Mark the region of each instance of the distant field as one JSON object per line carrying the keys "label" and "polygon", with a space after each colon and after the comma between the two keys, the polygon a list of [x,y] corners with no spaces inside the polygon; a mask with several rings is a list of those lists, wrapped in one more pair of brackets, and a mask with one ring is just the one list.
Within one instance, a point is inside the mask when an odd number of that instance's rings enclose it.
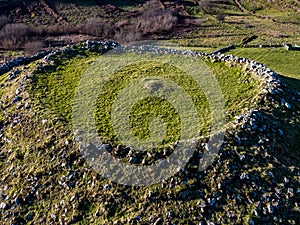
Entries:
{"label": "distant field", "polygon": [[[286,82],[296,88],[300,89],[300,51],[288,51],[284,47],[280,48],[236,48],[226,53],[227,54],[231,54],[237,56],[248,58],[264,64],[282,76]],[[185,49],[202,52],[209,53],[213,51],[217,50],[217,48],[202,47],[183,47],[180,49]]]}

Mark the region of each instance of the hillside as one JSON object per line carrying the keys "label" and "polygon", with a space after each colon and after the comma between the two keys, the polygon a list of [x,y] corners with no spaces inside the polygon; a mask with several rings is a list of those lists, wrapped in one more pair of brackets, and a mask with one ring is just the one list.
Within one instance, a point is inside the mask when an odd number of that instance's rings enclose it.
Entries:
{"label": "hillside", "polygon": [[[249,45],[281,45],[285,43],[299,43],[299,2],[274,0],[267,3],[263,1],[246,1],[228,0],[220,1],[210,0],[188,1],[162,1],[158,4],[154,1],[150,4],[142,6],[145,1],[109,1],[111,2],[89,0],[85,1],[56,1],[37,0],[33,1],[1,1],[0,6],[1,12],[9,17],[12,22],[34,25],[36,36],[45,36],[42,40],[47,46],[86,40],[93,38],[108,39],[112,38],[122,43],[138,40],[149,39],[160,39],[179,38],[178,42],[183,45],[211,47],[232,44],[241,44],[246,37],[257,36]],[[168,19],[168,26],[162,22],[161,18]],[[156,15],[158,12],[164,16],[159,19]]]}

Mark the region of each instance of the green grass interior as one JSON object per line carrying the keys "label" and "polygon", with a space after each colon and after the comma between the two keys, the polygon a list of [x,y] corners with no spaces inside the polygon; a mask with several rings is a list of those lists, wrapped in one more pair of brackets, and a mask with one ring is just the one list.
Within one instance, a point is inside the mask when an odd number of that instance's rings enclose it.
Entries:
{"label": "green grass interior", "polygon": [[[196,107],[199,118],[201,130],[199,130],[199,135],[207,135],[210,130],[211,122],[211,117],[208,102],[204,93],[195,81],[178,69],[169,65],[158,62],[151,62],[126,67],[114,74],[104,86],[99,95],[97,106],[95,112],[97,129],[100,135],[105,137],[110,140],[116,141],[115,136],[111,122],[111,107],[118,93],[127,85],[134,80],[149,76],[157,76],[172,80],[185,90],[192,100]],[[77,85],[78,85],[82,76],[89,67],[91,63],[98,58],[93,55],[77,57],[69,60],[64,60],[60,65],[55,68],[50,69],[50,71],[38,74],[32,93],[40,108],[65,119],[69,125],[71,125],[73,100]],[[259,81],[255,80],[252,76],[243,72],[241,68],[225,66],[225,63],[213,63],[206,61],[207,66],[211,69],[219,84],[223,93],[226,105],[227,119],[230,120],[235,116],[240,114],[245,108],[250,107],[259,91]],[[150,136],[149,120],[154,117],[160,117],[167,125],[168,130],[163,142],[165,144],[176,141],[180,135],[180,118],[175,109],[166,101],[152,97],[141,100],[135,104],[130,113],[130,125],[135,136],[142,140]]]}

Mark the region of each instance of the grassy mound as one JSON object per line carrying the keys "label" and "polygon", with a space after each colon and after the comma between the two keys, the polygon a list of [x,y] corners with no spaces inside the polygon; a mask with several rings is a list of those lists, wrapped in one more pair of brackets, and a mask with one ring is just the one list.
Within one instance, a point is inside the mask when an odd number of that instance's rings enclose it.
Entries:
{"label": "grassy mound", "polygon": [[[268,133],[261,132],[258,137],[243,137],[253,141],[248,146],[238,145],[234,139],[225,138],[226,145],[217,158],[215,163],[206,171],[198,171],[198,158],[197,154],[186,167],[169,179],[148,187],[134,187],[112,183],[94,171],[81,157],[71,130],[73,98],[78,84],[83,75],[99,56],[91,52],[79,51],[79,55],[57,56],[52,66],[41,67],[42,61],[35,62],[23,68],[19,67],[21,73],[12,80],[8,80],[9,74],[4,75],[1,100],[3,119],[1,135],[0,171],[3,176],[0,186],[2,199],[1,210],[1,223],[37,224],[63,223],[76,224],[161,224],[167,223],[186,224],[198,224],[205,221],[218,222],[229,224],[254,222],[258,224],[264,221],[274,223],[273,212],[277,212],[278,223],[294,223],[297,219],[297,192],[299,171],[294,161],[289,159],[280,146],[281,142],[267,149],[257,143],[260,138],[267,143]],[[260,90],[260,82],[239,68],[221,63],[205,62],[214,73],[223,92],[229,121],[235,116],[241,114],[246,107],[252,108],[257,94]],[[100,133],[102,122],[109,120],[109,115],[101,111],[113,101],[115,93],[110,90],[116,90],[130,82],[134,71],[143,71],[136,76],[155,75],[159,76],[168,75],[183,86],[189,80],[181,71],[159,62],[126,67],[114,74],[111,87],[116,89],[104,88],[95,111]],[[171,126],[169,136],[175,139],[179,128],[178,117],[174,108],[166,102],[155,98],[147,98],[138,102],[132,109],[131,124],[141,138],[149,136],[148,121],[144,115],[151,117],[159,115]],[[205,117],[209,112],[204,94],[196,88],[189,93],[195,100],[200,115],[203,119],[199,133],[209,129],[210,122]],[[284,119],[285,127],[289,122],[288,118],[295,118],[296,111],[278,110],[275,106],[267,111],[275,117],[270,121],[265,121],[267,129],[272,129],[273,123],[278,123],[279,117]],[[228,134],[239,135],[240,126],[233,130],[229,129]],[[103,132],[113,139],[114,135],[110,128]],[[17,89],[21,100],[14,101]],[[286,101],[292,101],[288,95]],[[101,103],[100,99],[108,99]]]}

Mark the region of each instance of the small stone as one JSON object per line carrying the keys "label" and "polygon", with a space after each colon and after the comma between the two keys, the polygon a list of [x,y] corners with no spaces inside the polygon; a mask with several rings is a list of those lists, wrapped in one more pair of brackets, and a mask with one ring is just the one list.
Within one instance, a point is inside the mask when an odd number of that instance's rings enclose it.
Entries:
{"label": "small stone", "polygon": [[266,174],[272,178],[274,178],[274,176],[272,172],[271,171],[267,171]]}
{"label": "small stone", "polygon": [[68,172],[70,173],[65,177],[69,180],[73,177],[74,173],[75,172],[70,171],[72,172]]}
{"label": "small stone", "polygon": [[207,143],[203,143],[202,145],[206,151],[210,151],[209,145]]}
{"label": "small stone", "polygon": [[175,214],[171,211],[169,211],[168,214],[169,217],[173,217],[174,215]]}
{"label": "small stone", "polygon": [[22,199],[20,197],[16,197],[14,201],[15,201],[16,205],[20,205]]}
{"label": "small stone", "polygon": [[23,99],[19,96],[16,96],[13,101],[13,103],[16,103],[22,100]]}
{"label": "small stone", "polygon": [[273,214],[274,212],[274,207],[272,205],[268,205],[267,207],[268,211],[268,213]]}
{"label": "small stone", "polygon": [[7,204],[3,202],[0,204],[0,209],[4,209],[3,210],[7,209]]}
{"label": "small stone", "polygon": [[134,157],[130,157],[129,162],[129,163],[133,164],[137,162],[137,159]]}
{"label": "small stone", "polygon": [[240,157],[240,161],[244,161],[246,157],[244,156],[246,155],[241,155]]}
{"label": "small stone", "polygon": [[241,141],[240,137],[236,135],[234,138],[235,142],[239,145],[241,145],[242,142]]}
{"label": "small stone", "polygon": [[75,199],[75,195],[74,195],[70,198],[70,202],[73,202]]}
{"label": "small stone", "polygon": [[33,218],[33,214],[30,213],[26,216],[27,220],[32,220]]}
{"label": "small stone", "polygon": [[29,109],[30,108],[30,104],[29,103],[25,103],[24,107],[25,109]]}
{"label": "small stone", "polygon": [[104,187],[105,190],[109,190],[110,188],[109,184],[105,184]]}
{"label": "small stone", "polygon": [[8,212],[6,212],[4,217],[2,218],[6,219],[9,218],[12,214],[9,210]]}
{"label": "small stone", "polygon": [[287,191],[288,193],[293,195],[294,193],[294,192],[293,188],[288,188]]}
{"label": "small stone", "polygon": [[285,106],[287,109],[291,109],[292,106],[290,105],[292,104],[286,103],[285,102]]}
{"label": "small stone", "polygon": [[254,221],[251,219],[249,219],[248,222],[249,225],[255,225]]}
{"label": "small stone", "polygon": [[249,178],[248,174],[244,173],[243,172],[240,176],[240,179],[242,180],[246,179],[250,179]]}
{"label": "small stone", "polygon": [[213,199],[209,201],[209,204],[212,206],[214,206],[216,202],[216,199],[214,197]]}
{"label": "small stone", "polygon": [[102,144],[100,147],[101,150],[109,152],[113,152],[111,151],[113,150],[111,145],[109,144]]}
{"label": "small stone", "polygon": [[139,215],[135,217],[134,220],[139,221],[141,219],[141,215]]}
{"label": "small stone", "polygon": [[16,127],[14,126],[18,125],[19,121],[18,120],[14,120],[12,124],[11,123],[11,127]]}

